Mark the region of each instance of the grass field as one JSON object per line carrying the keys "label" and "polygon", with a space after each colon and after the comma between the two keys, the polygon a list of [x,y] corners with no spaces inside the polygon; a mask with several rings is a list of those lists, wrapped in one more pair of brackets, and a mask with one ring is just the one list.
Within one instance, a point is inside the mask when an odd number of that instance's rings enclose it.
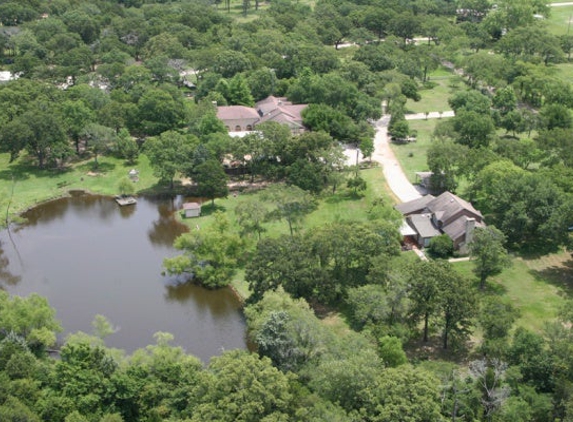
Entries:
{"label": "grass field", "polygon": [[571,25],[569,22],[573,17],[573,6],[562,6],[560,7],[555,7],[551,8],[550,15],[547,21],[547,27],[549,32],[555,35],[564,35],[568,33],[572,33],[573,29],[569,27],[573,24],[572,20]]}
{"label": "grass field", "polygon": [[[566,299],[571,297],[573,293],[573,261],[569,253],[562,252],[533,259],[518,257],[512,259],[513,264],[511,268],[505,270],[499,275],[491,278],[488,282],[487,290],[483,294],[496,294],[510,298],[512,303],[520,310],[520,317],[515,325],[540,332],[548,321],[554,320],[559,310],[564,304]],[[473,264],[469,262],[459,262],[454,264],[454,268],[466,275],[475,278],[472,272]]]}
{"label": "grass field", "polygon": [[428,170],[427,163],[427,151],[431,143],[431,136],[437,123],[446,119],[429,119],[427,120],[414,120],[408,121],[411,130],[415,130],[418,132],[416,142],[405,144],[392,144],[391,147],[395,154],[410,182],[416,182],[415,172]]}
{"label": "grass field", "polygon": [[98,157],[99,167],[95,169],[93,159],[76,163],[62,170],[41,170],[24,156],[13,163],[9,163],[9,154],[0,154],[0,206],[4,214],[13,190],[14,195],[10,205],[10,213],[16,214],[21,212],[33,205],[44,201],[66,195],[69,190],[84,190],[95,193],[110,195],[118,194],[118,181],[127,176],[130,169],[135,168],[139,171],[139,180],[135,185],[136,191],[148,191],[156,187],[157,179],[153,175],[146,156],[141,156],[136,164],[127,164],[122,160],[111,157]]}
{"label": "grass field", "polygon": [[417,102],[409,99],[406,104],[406,113],[415,113],[436,112],[450,110],[451,108],[448,103],[449,98],[453,92],[465,89],[467,88],[459,76],[454,75],[445,69],[440,69],[430,75],[430,81],[437,84],[433,89],[420,88],[421,100]]}

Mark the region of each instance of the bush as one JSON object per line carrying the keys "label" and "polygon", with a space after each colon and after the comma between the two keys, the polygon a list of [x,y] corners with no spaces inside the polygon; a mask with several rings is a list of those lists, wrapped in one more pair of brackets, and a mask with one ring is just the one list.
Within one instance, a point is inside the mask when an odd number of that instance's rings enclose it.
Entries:
{"label": "bush", "polygon": [[452,256],[454,249],[453,242],[450,237],[446,234],[442,234],[442,235],[432,238],[429,245],[428,251],[430,255],[434,258],[440,258],[444,259]]}

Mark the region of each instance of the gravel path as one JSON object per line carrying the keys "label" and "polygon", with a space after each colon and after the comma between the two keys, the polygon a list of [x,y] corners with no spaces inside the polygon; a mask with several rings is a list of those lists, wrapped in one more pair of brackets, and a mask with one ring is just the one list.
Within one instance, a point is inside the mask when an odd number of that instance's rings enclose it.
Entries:
{"label": "gravel path", "polygon": [[389,144],[389,138],[387,133],[387,129],[390,118],[390,115],[386,115],[376,122],[376,132],[374,140],[374,152],[371,158],[382,165],[384,176],[390,188],[400,202],[406,202],[422,196],[410,182],[404,173]]}

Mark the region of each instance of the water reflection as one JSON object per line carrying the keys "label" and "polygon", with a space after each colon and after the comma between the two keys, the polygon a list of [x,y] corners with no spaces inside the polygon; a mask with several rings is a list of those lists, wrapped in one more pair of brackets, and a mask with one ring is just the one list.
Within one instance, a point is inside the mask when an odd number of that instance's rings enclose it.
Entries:
{"label": "water reflection", "polygon": [[178,254],[172,247],[173,240],[187,228],[176,220],[173,213],[180,207],[183,198],[139,199],[135,206],[120,207],[109,197],[84,195],[79,197],[65,198],[45,204],[26,213],[29,223],[21,226],[12,233],[17,250],[12,246],[6,231],[0,232],[0,284],[13,294],[25,295],[36,292],[48,298],[67,332],[91,331],[91,322],[96,314],[103,314],[122,329],[108,338],[107,345],[123,348],[130,352],[153,342],[153,332],[166,331],[175,334],[175,342],[206,361],[220,349],[245,348],[245,326],[239,302],[230,289],[210,291],[188,284],[173,285],[172,280],[161,275],[163,258]]}

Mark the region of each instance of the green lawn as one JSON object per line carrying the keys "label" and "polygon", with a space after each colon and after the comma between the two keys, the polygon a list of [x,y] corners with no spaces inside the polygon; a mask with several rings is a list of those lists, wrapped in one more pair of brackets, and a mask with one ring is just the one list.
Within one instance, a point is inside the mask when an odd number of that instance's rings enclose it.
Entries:
{"label": "green lawn", "polygon": [[434,73],[430,75],[430,81],[437,84],[433,89],[427,89],[422,87],[419,91],[422,98],[418,102],[408,99],[406,106],[406,113],[415,113],[436,112],[450,110],[451,108],[448,103],[449,98],[453,92],[465,89],[467,88],[459,76],[454,75],[445,69],[440,68]]}
{"label": "green lawn", "polygon": [[[498,294],[510,298],[513,304],[520,310],[521,314],[516,325],[539,332],[543,330],[545,323],[554,319],[567,298],[570,298],[573,292],[573,261],[569,253],[563,253],[553,254],[534,259],[528,259],[520,257],[515,257],[511,268],[505,270],[499,275],[491,278],[488,282],[487,291],[482,294]],[[454,264],[454,268],[466,275],[475,277],[472,272],[473,266],[471,262],[459,262]]]}
{"label": "green lawn", "polygon": [[139,171],[139,180],[135,185],[136,191],[147,191],[156,185],[157,180],[153,175],[146,156],[141,156],[136,164],[127,164],[122,160],[111,157],[99,157],[99,167],[95,169],[93,159],[76,163],[67,167],[63,170],[42,170],[24,156],[14,162],[9,164],[9,154],[0,154],[0,198],[0,207],[5,211],[13,190],[14,194],[10,206],[11,213],[16,214],[40,202],[66,195],[68,191],[80,189],[95,193],[110,195],[118,194],[118,183],[120,179],[127,176],[130,169],[135,168]]}
{"label": "green lawn", "polygon": [[[560,7],[553,7],[550,12],[550,16],[547,20],[547,27],[549,32],[555,35],[564,35],[568,33],[566,32],[572,33],[573,29],[570,28],[569,20],[573,17],[573,6],[562,6]],[[573,24],[573,21],[570,23]]]}
{"label": "green lawn", "polygon": [[410,182],[416,182],[415,172],[428,170],[427,163],[427,151],[431,142],[431,136],[437,123],[445,119],[414,120],[408,121],[410,129],[418,132],[416,142],[405,144],[392,144],[391,147],[395,154]]}

